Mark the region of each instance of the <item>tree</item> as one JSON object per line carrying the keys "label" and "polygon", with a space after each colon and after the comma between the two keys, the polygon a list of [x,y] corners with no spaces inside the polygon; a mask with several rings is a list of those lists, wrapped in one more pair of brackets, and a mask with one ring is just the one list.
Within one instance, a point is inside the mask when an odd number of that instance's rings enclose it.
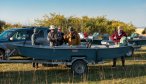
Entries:
{"label": "tree", "polygon": [[143,29],[142,34],[146,34],[146,28],[144,28],[144,31]]}
{"label": "tree", "polygon": [[4,31],[3,30],[3,28],[6,23],[5,22],[0,20],[0,32]]}
{"label": "tree", "polygon": [[102,34],[106,33],[111,34],[112,34],[116,27],[117,29],[117,26],[122,26],[124,27],[124,31],[129,35],[134,32],[136,27],[134,27],[134,25],[128,23],[120,22],[122,21],[108,20],[108,19],[104,17],[106,16],[90,17],[86,16],[80,17],[73,17],[75,16],[66,17],[63,15],[58,14],[54,13],[50,13],[49,15],[44,15],[42,19],[39,19],[35,20],[35,25],[42,26],[50,27],[48,26],[53,25],[57,26],[56,27],[60,26],[64,29],[63,30],[65,33],[68,32],[68,27],[71,26],[75,28],[78,32],[85,32],[94,34],[92,33],[96,32],[100,32]]}
{"label": "tree", "polygon": [[13,24],[7,23],[3,26],[4,30],[7,30],[13,28],[18,28],[22,27],[22,25],[18,23],[19,24]]}

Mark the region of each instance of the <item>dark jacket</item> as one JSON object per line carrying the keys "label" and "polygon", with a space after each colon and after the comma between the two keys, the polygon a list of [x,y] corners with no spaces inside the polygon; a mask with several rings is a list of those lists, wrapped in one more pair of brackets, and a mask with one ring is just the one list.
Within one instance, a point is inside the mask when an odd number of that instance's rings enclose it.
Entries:
{"label": "dark jacket", "polygon": [[62,45],[64,42],[64,33],[62,32],[57,32],[57,46]]}

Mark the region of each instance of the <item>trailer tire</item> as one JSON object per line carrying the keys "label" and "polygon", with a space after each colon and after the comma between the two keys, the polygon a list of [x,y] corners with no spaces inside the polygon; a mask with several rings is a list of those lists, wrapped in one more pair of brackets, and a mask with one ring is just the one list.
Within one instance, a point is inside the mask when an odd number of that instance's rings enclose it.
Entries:
{"label": "trailer tire", "polygon": [[0,60],[5,60],[6,59],[4,50],[0,50]]}
{"label": "trailer tire", "polygon": [[76,60],[76,61],[72,63],[71,69],[73,73],[74,74],[78,75],[82,75],[87,72],[88,66],[87,68],[87,63],[85,61],[81,60]]}

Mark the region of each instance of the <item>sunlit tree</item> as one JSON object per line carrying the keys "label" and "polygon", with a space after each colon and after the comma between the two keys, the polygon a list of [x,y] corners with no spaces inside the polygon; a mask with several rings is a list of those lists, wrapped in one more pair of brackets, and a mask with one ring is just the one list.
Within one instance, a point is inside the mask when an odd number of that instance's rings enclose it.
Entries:
{"label": "sunlit tree", "polygon": [[134,27],[134,25],[128,23],[120,22],[122,21],[108,20],[108,19],[104,17],[106,16],[91,17],[85,16],[81,17],[69,16],[71,17],[66,17],[63,15],[58,14],[54,13],[50,13],[49,15],[44,15],[42,19],[39,19],[35,20],[35,25],[40,26],[44,26],[49,27],[51,25],[55,25],[56,27],[60,26],[62,27],[64,32],[67,32],[68,31],[68,27],[71,26],[75,28],[78,32],[85,32],[94,34],[92,33],[96,32],[100,32],[102,34],[106,33],[111,34],[112,34],[116,27],[117,28],[118,26],[122,26],[124,27],[124,31],[129,35],[134,32],[136,27]]}
{"label": "sunlit tree", "polygon": [[5,24],[6,24],[4,21],[0,20],[0,31],[1,33],[4,29]]}

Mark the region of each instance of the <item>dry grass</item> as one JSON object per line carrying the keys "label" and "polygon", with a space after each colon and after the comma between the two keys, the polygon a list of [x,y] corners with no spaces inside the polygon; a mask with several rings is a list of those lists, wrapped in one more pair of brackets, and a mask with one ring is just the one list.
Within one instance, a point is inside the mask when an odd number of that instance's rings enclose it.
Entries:
{"label": "dry grass", "polygon": [[130,57],[126,58],[126,66],[125,68],[121,67],[121,62],[119,59],[117,63],[117,68],[111,68],[112,62],[111,60],[108,60],[103,64],[98,65],[94,66],[90,66],[88,70],[88,74],[83,76],[78,76],[71,74],[71,70],[68,68],[63,66],[55,67],[43,67],[40,65],[38,69],[34,69],[31,64],[11,64],[3,63],[5,64],[0,64],[0,84],[47,84],[60,83],[64,84],[65,83],[72,84],[76,83],[85,84],[124,84],[145,84],[146,82],[146,60],[146,47],[144,47],[140,50],[136,51],[134,57]]}

